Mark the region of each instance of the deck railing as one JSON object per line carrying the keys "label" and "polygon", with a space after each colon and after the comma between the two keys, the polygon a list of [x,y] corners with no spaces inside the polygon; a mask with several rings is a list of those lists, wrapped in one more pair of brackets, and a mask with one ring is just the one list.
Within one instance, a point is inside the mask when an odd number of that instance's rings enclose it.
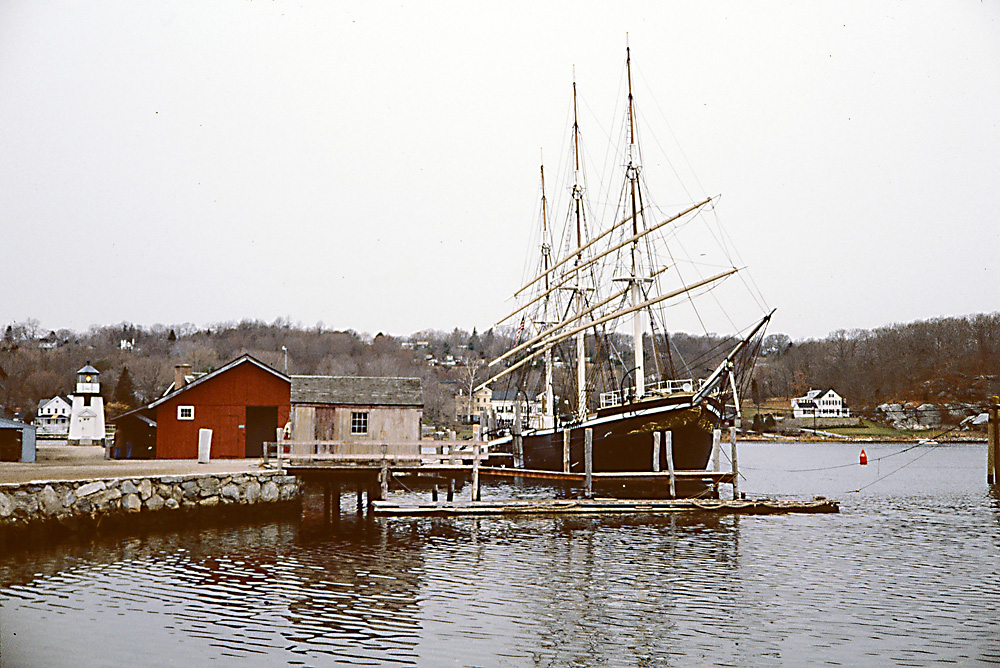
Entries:
{"label": "deck railing", "polygon": [[[691,378],[677,379],[665,380],[646,385],[647,394],[653,394],[668,395],[678,393],[690,393],[702,388],[705,382],[704,378],[696,382]],[[600,407],[604,408],[621,404],[628,394],[617,391],[613,391],[600,394]]]}

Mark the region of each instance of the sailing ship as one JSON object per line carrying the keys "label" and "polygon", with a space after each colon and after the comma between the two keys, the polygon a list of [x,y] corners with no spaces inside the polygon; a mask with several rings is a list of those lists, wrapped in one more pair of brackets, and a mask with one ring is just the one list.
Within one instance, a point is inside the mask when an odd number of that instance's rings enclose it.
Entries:
{"label": "sailing ship", "polygon": [[[515,345],[488,364],[494,374],[476,389],[514,383],[525,398],[540,397],[541,411],[517,437],[509,434],[491,440],[493,451],[511,451],[515,466],[537,470],[583,472],[585,432],[592,434],[592,465],[594,472],[635,472],[706,469],[712,452],[715,431],[737,424],[740,418],[739,398],[746,389],[771,313],[759,314],[740,334],[724,339],[725,349],[716,355],[714,369],[703,378],[681,377],[672,358],[670,334],[664,323],[664,310],[674,302],[692,303],[741,270],[736,265],[701,273],[698,279],[669,287],[666,278],[682,264],[669,248],[675,232],[714,207],[715,198],[706,198],[658,221],[646,190],[637,133],[630,49],[626,49],[628,101],[624,117],[624,178],[614,223],[593,231],[585,196],[576,83],[574,79],[571,165],[572,177],[566,226],[557,256],[547,209],[544,165],[541,169],[541,235],[538,269],[515,295],[522,303],[499,323],[517,323]],[[557,369],[564,376],[575,376],[575,405],[571,413],[557,406],[554,384]],[[628,363],[618,349],[624,348],[618,327],[631,329],[631,355]],[[671,446],[654,449],[653,434],[658,433]],[[540,394],[527,386],[532,380],[542,381]]]}

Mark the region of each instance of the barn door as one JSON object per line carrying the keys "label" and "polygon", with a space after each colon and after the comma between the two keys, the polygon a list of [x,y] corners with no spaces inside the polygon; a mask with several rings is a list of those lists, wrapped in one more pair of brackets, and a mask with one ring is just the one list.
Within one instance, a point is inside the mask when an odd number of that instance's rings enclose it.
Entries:
{"label": "barn door", "polygon": [[263,445],[264,441],[271,442],[275,441],[278,422],[278,406],[246,406],[246,451],[244,456],[248,458],[263,457]]}

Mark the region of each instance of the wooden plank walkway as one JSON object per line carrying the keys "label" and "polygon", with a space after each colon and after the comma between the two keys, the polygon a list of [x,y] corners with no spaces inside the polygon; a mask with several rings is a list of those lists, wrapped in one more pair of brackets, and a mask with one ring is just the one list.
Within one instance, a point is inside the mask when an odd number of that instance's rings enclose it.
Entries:
{"label": "wooden plank walkway", "polygon": [[442,502],[406,504],[384,501],[373,501],[372,511],[375,516],[435,516],[442,517],[465,516],[566,515],[663,514],[684,511],[756,515],[788,513],[839,513],[839,501],[817,498],[811,501],[766,499],[748,500],[675,499],[654,500],[604,499],[573,499]]}
{"label": "wooden plank walkway", "polygon": [[[480,475],[486,476],[536,479],[559,480],[578,482],[583,482],[586,478],[586,473],[567,473],[554,471],[510,468],[486,467],[479,467]],[[594,481],[608,482],[628,482],[637,483],[650,482],[667,483],[671,477],[671,473],[667,471],[661,472],[594,472],[590,474]],[[731,483],[733,478],[733,472],[716,472],[705,470],[680,470],[672,472],[677,481],[711,481],[715,483]]]}

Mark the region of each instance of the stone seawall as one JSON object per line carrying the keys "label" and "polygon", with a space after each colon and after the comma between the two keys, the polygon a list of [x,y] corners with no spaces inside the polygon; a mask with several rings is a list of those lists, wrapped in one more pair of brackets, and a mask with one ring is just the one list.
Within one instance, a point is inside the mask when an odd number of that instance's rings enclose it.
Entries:
{"label": "stone seawall", "polygon": [[302,493],[299,481],[278,471],[256,471],[252,472],[129,477],[79,481],[43,481],[0,485],[0,530],[26,528],[36,524],[59,525],[74,530],[88,523],[99,523],[105,519],[114,521],[135,518],[164,518],[187,511],[215,508],[278,504],[282,502],[297,501]]}

